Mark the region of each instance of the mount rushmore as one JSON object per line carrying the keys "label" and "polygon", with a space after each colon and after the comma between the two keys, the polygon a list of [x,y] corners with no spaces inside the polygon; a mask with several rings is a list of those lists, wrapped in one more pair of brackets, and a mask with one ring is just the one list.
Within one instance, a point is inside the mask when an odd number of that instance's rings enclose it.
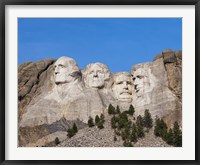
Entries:
{"label": "mount rushmore", "polygon": [[142,115],[147,108],[149,110],[153,118],[159,117],[164,119],[170,128],[176,120],[181,126],[182,122],[182,51],[174,51],[167,49],[155,56],[154,61],[135,65],[130,68],[131,72],[123,72],[111,73],[108,67],[100,62],[89,64],[82,71],[74,59],[65,56],[61,57],[56,60],[50,59],[42,60],[34,63],[30,62],[24,63],[18,66],[18,136],[19,146],[33,146],[41,139],[50,139],[52,134],[53,137],[58,136],[62,139],[67,128],[75,121],[79,129],[84,128],[88,121],[89,117],[95,118],[95,115],[106,114],[109,105],[112,104],[114,107],[119,106],[122,112],[127,110],[132,103],[135,109],[135,115]]}

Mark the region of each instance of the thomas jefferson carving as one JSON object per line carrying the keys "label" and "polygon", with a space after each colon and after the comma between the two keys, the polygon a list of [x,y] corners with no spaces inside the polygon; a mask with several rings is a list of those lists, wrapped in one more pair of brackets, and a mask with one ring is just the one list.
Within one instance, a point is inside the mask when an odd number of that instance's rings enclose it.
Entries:
{"label": "thomas jefferson carving", "polygon": [[94,64],[90,64],[86,66],[86,69],[85,69],[83,74],[85,85],[87,88],[96,88],[100,89],[104,87],[105,87],[106,80],[107,81],[108,81],[110,76],[110,72],[107,66],[101,63],[92,63]]}

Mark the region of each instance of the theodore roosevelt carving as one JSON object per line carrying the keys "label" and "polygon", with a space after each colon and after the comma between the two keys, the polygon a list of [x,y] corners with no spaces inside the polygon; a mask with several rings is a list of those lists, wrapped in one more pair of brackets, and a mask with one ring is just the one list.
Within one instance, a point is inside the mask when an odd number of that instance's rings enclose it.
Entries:
{"label": "theodore roosevelt carving", "polygon": [[133,98],[134,91],[134,87],[133,83],[132,76],[129,72],[119,72],[113,75],[113,81],[112,88],[113,94],[116,99],[120,101],[127,102],[131,102]]}

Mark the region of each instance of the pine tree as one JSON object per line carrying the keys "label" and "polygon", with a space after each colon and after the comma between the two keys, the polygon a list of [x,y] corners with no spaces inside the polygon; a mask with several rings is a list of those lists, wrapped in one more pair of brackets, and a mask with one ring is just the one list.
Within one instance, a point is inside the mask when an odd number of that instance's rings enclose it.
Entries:
{"label": "pine tree", "polygon": [[144,130],[143,126],[139,125],[137,125],[137,137],[141,138],[145,136],[144,131]]}
{"label": "pine tree", "polygon": [[130,120],[126,121],[124,124],[124,128],[128,128],[131,129],[132,125],[132,121]]}
{"label": "pine tree", "polygon": [[97,126],[100,121],[100,119],[98,115],[96,115],[95,118],[95,123]]}
{"label": "pine tree", "polygon": [[137,129],[135,123],[133,123],[130,137],[131,142],[137,142]]}
{"label": "pine tree", "polygon": [[125,140],[123,144],[124,147],[133,147],[132,143],[129,141]]}
{"label": "pine tree", "polygon": [[165,123],[163,119],[160,120],[160,126],[159,124],[160,130],[160,135],[163,139],[164,141],[165,139],[165,137],[167,133],[168,128],[166,123]]}
{"label": "pine tree", "polygon": [[144,131],[144,126],[143,128],[144,123],[143,125],[143,119],[141,115],[140,115],[138,116],[137,117],[136,121],[137,133],[137,137],[139,137],[140,138],[145,136]]}
{"label": "pine tree", "polygon": [[60,144],[60,141],[58,137],[56,137],[54,142],[55,142],[56,145]]}
{"label": "pine tree", "polygon": [[75,123],[74,122],[72,128],[69,128],[67,131],[67,136],[70,138],[75,135],[78,131],[78,129]]}
{"label": "pine tree", "polygon": [[75,134],[74,130],[71,128],[70,127],[67,131],[67,136],[70,138],[74,136]]}
{"label": "pine tree", "polygon": [[126,138],[128,141],[130,138],[130,128],[129,127],[125,127],[125,131],[124,129]]}
{"label": "pine tree", "polygon": [[160,136],[160,131],[161,133],[160,126],[160,117],[159,119],[156,115],[156,121],[155,122],[156,124],[154,128],[154,135],[159,136]]}
{"label": "pine tree", "polygon": [[104,122],[100,121],[97,123],[97,127],[100,129],[103,129],[104,128],[103,123]]}
{"label": "pine tree", "polygon": [[117,117],[114,115],[111,119],[111,127],[113,128],[117,128],[117,124],[116,126],[117,121]]}
{"label": "pine tree", "polygon": [[133,115],[135,111],[133,105],[131,104],[128,111],[128,114],[133,116]]}
{"label": "pine tree", "polygon": [[125,119],[123,120],[128,121],[128,117],[126,112],[125,111],[120,114],[119,115],[120,119]]}
{"label": "pine tree", "polygon": [[105,120],[105,116],[101,113],[100,118],[101,122],[103,122],[104,124]]}
{"label": "pine tree", "polygon": [[93,119],[90,115],[88,122],[88,126],[90,127],[93,127],[94,125]]}
{"label": "pine tree", "polygon": [[143,123],[143,119],[141,115],[139,115],[138,117],[137,115],[136,124],[138,126],[142,126],[142,128],[144,124]]}
{"label": "pine tree", "polygon": [[166,123],[165,123],[163,119],[156,118],[156,125],[154,129],[154,133],[155,135],[163,138],[163,140],[166,140],[167,132],[168,128]]}
{"label": "pine tree", "polygon": [[108,108],[108,114],[115,114],[115,108],[114,105],[113,107],[111,103]]}
{"label": "pine tree", "polygon": [[72,128],[75,134],[76,133],[78,132],[78,129],[75,123],[73,123],[73,127]]}
{"label": "pine tree", "polygon": [[121,113],[120,110],[120,109],[118,105],[117,106],[115,111],[117,111],[114,113],[119,114]]}
{"label": "pine tree", "polygon": [[178,122],[175,122],[173,128],[173,132],[174,136],[173,141],[174,146],[179,147],[183,146],[182,145],[182,133],[179,127]]}
{"label": "pine tree", "polygon": [[125,130],[121,131],[121,136],[122,140],[124,140],[125,142],[126,138],[125,131],[123,131]]}
{"label": "pine tree", "polygon": [[101,120],[98,115],[96,115],[95,120],[95,124],[99,129],[103,129],[104,128],[103,123],[104,123],[104,119],[103,119],[104,117],[103,115],[102,118],[103,120]]}
{"label": "pine tree", "polygon": [[173,132],[171,128],[170,128],[167,134],[166,141],[169,145],[172,145],[173,143]]}
{"label": "pine tree", "polygon": [[120,114],[119,115],[118,128],[120,129],[125,127],[125,126],[128,121],[128,117],[126,113],[127,112],[123,112]]}
{"label": "pine tree", "polygon": [[153,118],[152,120],[151,115],[148,109],[146,109],[144,113],[143,121],[144,127],[148,128],[152,128],[153,124]]}

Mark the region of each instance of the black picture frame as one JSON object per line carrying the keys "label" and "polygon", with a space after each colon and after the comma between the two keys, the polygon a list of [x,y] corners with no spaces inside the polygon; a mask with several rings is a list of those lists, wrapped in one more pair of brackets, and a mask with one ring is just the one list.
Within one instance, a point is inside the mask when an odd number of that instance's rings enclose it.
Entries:
{"label": "black picture frame", "polygon": [[[200,45],[200,0],[56,0],[58,1],[50,0],[6,0],[0,0],[0,48],[1,52],[0,59],[0,75],[1,79],[0,84],[0,92],[1,96],[0,103],[1,107],[0,112],[0,122],[1,120],[0,129],[0,161],[2,165],[5,164],[5,165],[10,164],[16,165],[23,164],[49,164],[53,165],[60,164],[105,164],[103,165],[112,164],[134,164],[138,165],[145,164],[168,164],[187,165],[185,164],[192,165],[196,165],[200,164],[199,156],[200,142],[199,144],[200,135],[199,137],[200,131],[200,125],[199,121],[200,117],[199,108],[198,98],[199,94],[199,89],[198,87],[200,74],[199,73],[199,65]],[[94,161],[86,160],[88,161],[76,160],[71,161],[67,160],[66,161],[60,160],[52,160],[54,161],[46,160],[41,161],[37,160],[28,160],[30,161],[22,160],[5,160],[5,113],[6,109],[5,104],[6,100],[5,85],[5,72],[6,74],[5,65],[5,18],[5,7],[8,5],[195,5],[195,83],[197,84],[195,88],[196,91],[195,96],[195,145],[196,143],[195,152],[195,160],[139,160],[141,161],[130,160],[124,161],[126,160],[113,160],[109,161],[103,160],[92,160]]]}

